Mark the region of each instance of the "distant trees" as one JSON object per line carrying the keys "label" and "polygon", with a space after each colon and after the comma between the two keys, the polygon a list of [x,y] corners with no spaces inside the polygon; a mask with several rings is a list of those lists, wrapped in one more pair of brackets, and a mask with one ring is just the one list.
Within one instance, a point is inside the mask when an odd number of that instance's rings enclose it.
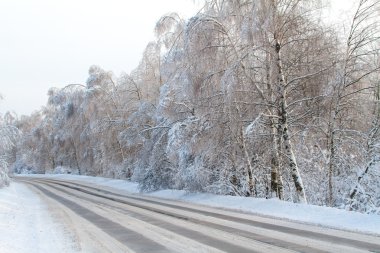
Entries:
{"label": "distant trees", "polygon": [[[18,135],[18,129],[13,125],[16,118],[12,114],[8,113],[4,115],[0,115],[0,188],[4,187],[9,185],[8,166],[9,162],[13,162],[12,152]],[[1,100],[1,94],[0,97]]]}
{"label": "distant trees", "polygon": [[52,171],[56,166],[70,167],[74,173],[124,178],[137,181],[143,191],[171,188],[255,197],[277,198],[297,202],[344,207],[369,212],[379,212],[380,200],[378,143],[379,145],[379,33],[377,12],[379,0],[360,0],[345,39],[340,39],[346,35],[320,22],[321,7],[319,1],[273,0],[253,0],[231,1],[206,0],[203,10],[186,22],[174,13],[167,14],[158,21],[156,28],[157,40],[149,43],[137,68],[129,74],[116,75],[97,66],[90,67],[88,82],[49,90],[49,103],[43,111],[19,120],[18,124],[23,134],[17,146],[17,162],[33,167],[35,171]]}

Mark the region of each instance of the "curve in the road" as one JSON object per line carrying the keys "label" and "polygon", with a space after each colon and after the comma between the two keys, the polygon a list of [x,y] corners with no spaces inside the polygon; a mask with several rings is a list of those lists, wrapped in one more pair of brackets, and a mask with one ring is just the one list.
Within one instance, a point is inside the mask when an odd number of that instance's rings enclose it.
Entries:
{"label": "curve in the road", "polygon": [[[156,212],[162,212],[160,209],[142,205],[127,201],[125,199],[135,200],[146,203],[159,205],[191,212],[195,212],[203,215],[253,226],[295,235],[301,236],[348,246],[366,249],[372,252],[380,252],[380,246],[376,244],[325,234],[304,230],[267,223],[221,214],[193,208],[170,204],[155,200],[138,197],[128,196],[101,189],[72,182],[68,183],[63,183],[57,180],[47,180],[62,186],[66,187],[89,194],[122,203],[146,209]],[[254,234],[248,234],[244,231],[238,231],[226,226],[222,226],[220,229],[240,234],[246,237],[281,247],[285,247],[303,252],[312,252],[310,248],[302,248],[301,245],[294,245],[294,247],[287,242],[283,242],[276,240],[274,241],[269,238],[258,237]],[[181,219],[189,220],[190,218],[183,215],[178,215],[178,212],[171,212],[165,211],[163,214],[172,216]],[[193,222],[204,223],[204,221],[201,221],[191,218]],[[97,193],[82,189],[85,188],[96,191]],[[120,197],[124,199],[117,199],[113,197]],[[107,196],[99,193],[103,193],[112,196]]]}
{"label": "curve in the road", "polygon": [[[96,225],[102,229],[110,235],[138,252],[169,252],[164,246],[145,237],[93,212],[83,207],[64,197],[60,196],[45,188],[46,186],[74,197],[98,203],[102,201],[96,201],[92,198],[76,194],[75,191],[90,196],[115,202],[163,215],[193,223],[202,226],[226,232],[255,241],[259,243],[266,244],[271,247],[276,247],[291,251],[319,253],[327,251],[305,245],[294,243],[232,227],[215,223],[207,220],[207,217],[210,217],[270,230],[278,231],[283,233],[324,241],[338,245],[342,245],[372,252],[380,252],[380,246],[379,244],[350,239],[309,231],[241,218],[214,212],[192,208],[134,196],[128,196],[105,190],[72,182],[64,182],[56,180],[43,180],[40,179],[27,182],[33,185],[46,195],[58,201],[88,220],[97,220]],[[170,222],[166,222],[138,212],[125,209],[119,211],[126,211],[131,215],[140,220],[152,224],[158,224],[165,229],[218,249],[229,252],[256,252],[253,250],[230,243],[215,238],[174,224]],[[199,219],[183,214],[187,212],[191,212],[203,215],[205,218]],[[141,250],[142,244],[146,246],[146,250]],[[124,231],[121,233],[116,233],[111,231]],[[114,210],[120,207],[113,206]],[[167,209],[159,208],[163,206]]]}

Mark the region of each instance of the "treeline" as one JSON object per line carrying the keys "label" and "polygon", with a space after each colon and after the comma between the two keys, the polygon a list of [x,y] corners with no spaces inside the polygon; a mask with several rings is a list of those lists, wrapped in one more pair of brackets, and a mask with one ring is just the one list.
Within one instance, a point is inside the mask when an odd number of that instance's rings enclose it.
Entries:
{"label": "treeline", "polygon": [[379,14],[379,1],[360,0],[349,24],[345,24],[346,34],[320,20],[322,9],[318,1],[268,0],[207,0],[201,12],[187,21],[173,13],[163,16],[156,25],[157,40],[147,46],[139,66],[131,73],[117,76],[96,66],[91,66],[86,84],[71,84],[61,89],[49,89],[49,102],[41,111],[20,119],[15,123],[22,133],[14,157],[14,172],[27,171],[43,173],[52,171],[56,168],[68,167],[83,175],[97,175],[138,181],[142,191],[170,188],[257,197],[278,198],[291,201],[333,206],[369,212],[380,213],[380,131],[379,127],[380,51],[379,29],[377,25]]}

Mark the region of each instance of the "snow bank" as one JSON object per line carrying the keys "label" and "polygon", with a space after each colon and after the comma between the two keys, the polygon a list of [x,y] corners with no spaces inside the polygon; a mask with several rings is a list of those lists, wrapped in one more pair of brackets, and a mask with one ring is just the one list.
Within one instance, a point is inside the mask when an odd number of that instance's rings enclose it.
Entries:
{"label": "snow bank", "polygon": [[40,199],[38,195],[30,190],[24,185],[16,182],[12,182],[9,187],[4,188],[0,190],[0,252],[5,253],[39,253],[62,252],[79,252],[75,250],[72,242],[65,233],[63,228],[54,221],[47,208]]}
{"label": "snow bank", "polygon": [[297,204],[289,202],[281,201],[277,199],[264,199],[229,196],[224,196],[209,194],[200,194],[188,193],[181,191],[164,190],[149,194],[149,195],[163,198],[174,199],[210,206],[237,210],[248,213],[294,221],[328,227],[380,235],[380,215],[372,215],[346,211],[341,209],[302,204]]}
{"label": "snow bank", "polygon": [[[226,196],[204,193],[190,193],[180,190],[162,190],[144,194],[144,195],[188,202],[227,209],[232,209],[255,214],[317,225],[327,227],[374,234],[380,235],[380,215],[359,213],[333,208],[302,204],[298,204],[282,201],[275,199],[264,199],[230,196]],[[55,179],[72,180],[88,183],[95,185],[104,186],[134,194],[139,194],[137,183],[130,182],[123,180],[116,180],[107,178],[72,175],[29,175],[31,176],[40,177],[42,176]]]}

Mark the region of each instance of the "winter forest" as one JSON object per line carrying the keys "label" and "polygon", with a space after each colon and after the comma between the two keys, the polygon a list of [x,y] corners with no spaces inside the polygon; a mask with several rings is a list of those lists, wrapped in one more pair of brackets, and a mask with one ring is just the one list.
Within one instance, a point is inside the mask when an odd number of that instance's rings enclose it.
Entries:
{"label": "winter forest", "polygon": [[138,182],[142,192],[160,189],[182,189],[190,191],[263,198],[277,198],[286,201],[336,207],[370,213],[380,214],[380,100],[380,0],[358,0],[349,22],[335,27],[322,19],[324,7],[320,1],[280,0],[206,0],[203,9],[189,20],[184,20],[175,13],[164,15],[155,26],[156,40],[148,44],[139,65],[131,73],[118,76],[98,66],[90,66],[87,82],[83,84],[68,84],[63,88],[50,88],[47,106],[29,116],[18,117],[10,113],[0,116],[0,185],[8,184],[8,173],[68,173],[125,179]]}

